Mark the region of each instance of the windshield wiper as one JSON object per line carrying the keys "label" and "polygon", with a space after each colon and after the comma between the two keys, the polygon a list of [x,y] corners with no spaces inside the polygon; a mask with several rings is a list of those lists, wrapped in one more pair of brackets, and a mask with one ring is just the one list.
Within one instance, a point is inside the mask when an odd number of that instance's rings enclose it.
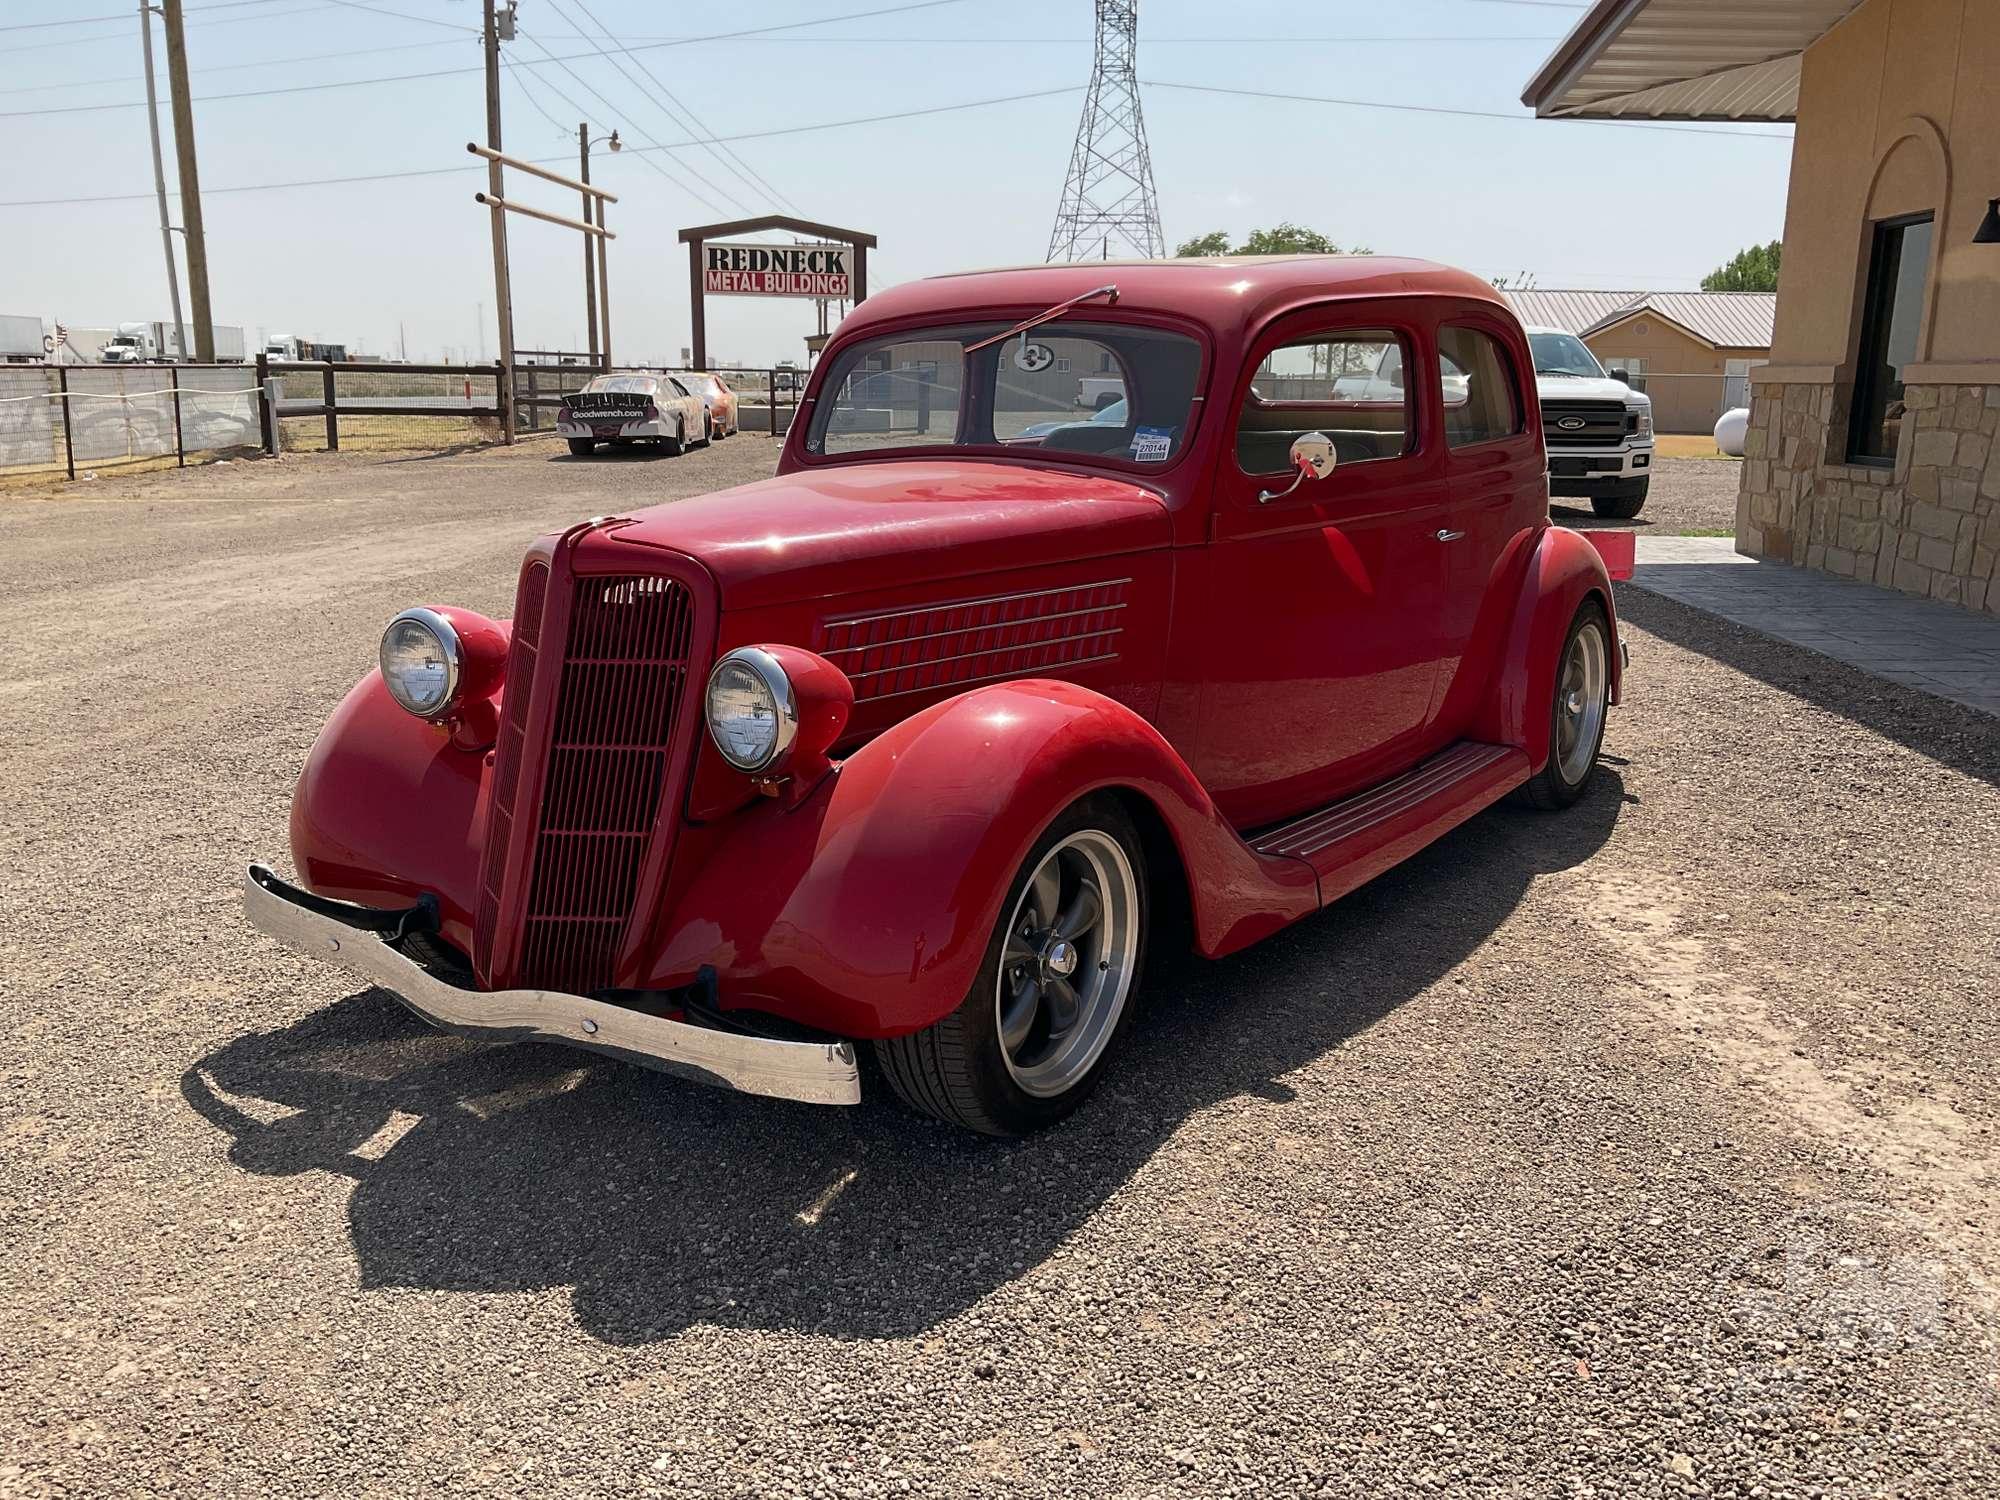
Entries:
{"label": "windshield wiper", "polygon": [[1102,296],[1115,303],[1119,292],[1116,284],[1107,284],[1060,302],[1009,329],[967,347],[964,352],[968,355],[1031,330],[1060,316],[1082,302]]}
{"label": "windshield wiper", "polygon": [[1535,371],[1536,375],[1547,375],[1564,376],[1574,378],[1594,378],[1582,372],[1563,368],[1553,368],[1537,367]]}

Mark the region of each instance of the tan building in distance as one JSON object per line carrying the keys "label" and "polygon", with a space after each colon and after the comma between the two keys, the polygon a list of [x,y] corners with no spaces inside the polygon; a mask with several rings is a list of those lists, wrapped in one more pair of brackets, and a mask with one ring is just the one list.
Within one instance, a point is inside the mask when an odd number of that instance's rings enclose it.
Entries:
{"label": "tan building in distance", "polygon": [[1750,371],[1768,360],[1776,301],[1773,293],[1642,292],[1510,289],[1506,293],[1524,324],[1558,328],[1579,336],[1607,369],[1625,369],[1633,386],[1651,396],[1656,430],[1667,433],[1710,434],[1723,411],[1750,404]]}
{"label": "tan building in distance", "polygon": [[1740,552],[1817,568],[2000,614],[2000,205],[1988,206],[2000,192],[2000,4],[1992,0],[1765,0],[1756,6],[1690,5],[1684,0],[1599,0],[1530,83],[1523,100],[1547,117],[1797,122],[1784,238],[1785,256],[1769,365],[1757,370],[1735,530]]}

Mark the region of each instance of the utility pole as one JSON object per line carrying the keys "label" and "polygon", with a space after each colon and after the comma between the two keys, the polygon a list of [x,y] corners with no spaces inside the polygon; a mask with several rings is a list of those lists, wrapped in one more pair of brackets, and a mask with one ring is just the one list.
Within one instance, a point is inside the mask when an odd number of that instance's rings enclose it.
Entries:
{"label": "utility pole", "polygon": [[152,6],[145,0],[139,0],[139,16],[141,21],[148,121],[160,228],[178,350],[184,359],[189,347],[182,313],[176,252],[174,248],[164,180],[163,163],[157,116],[157,102],[151,33]]}
{"label": "utility pole", "polygon": [[[191,100],[184,40],[181,0],[162,0],[161,13],[164,27],[184,232],[187,245],[189,291],[194,329],[196,359],[202,363],[214,363],[213,324]],[[188,351],[184,341],[180,352],[185,359]]]}
{"label": "utility pole", "polygon": [[[515,436],[515,410],[509,389],[513,377],[514,353],[507,233],[504,209],[496,206],[491,211],[498,335],[502,370],[499,385],[503,441],[511,444]],[[483,0],[483,35],[486,93],[487,145],[494,154],[502,151],[500,76],[500,19],[496,14],[496,0]],[[503,171],[498,159],[489,156],[489,197],[505,201]],[[512,35],[512,3],[505,13],[507,34]]]}
{"label": "utility pole", "polygon": [[[592,366],[597,367],[599,349],[594,248],[591,242],[594,236],[585,234],[582,246],[588,332],[588,351]],[[589,127],[587,122],[580,122],[578,135],[580,150],[580,180],[587,185],[590,181]],[[595,224],[593,198],[588,192],[582,195],[583,219],[586,224]]]}

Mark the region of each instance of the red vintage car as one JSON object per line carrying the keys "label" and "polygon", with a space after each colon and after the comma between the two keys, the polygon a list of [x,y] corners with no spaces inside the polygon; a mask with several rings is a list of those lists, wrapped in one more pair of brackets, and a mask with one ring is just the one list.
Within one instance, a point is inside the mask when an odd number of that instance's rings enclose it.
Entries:
{"label": "red vintage car", "polygon": [[[1026,1133],[1074,1110],[1103,1072],[1136,1011],[1146,952],[1162,943],[1224,956],[1310,915],[1509,793],[1557,809],[1587,789],[1624,668],[1607,571],[1589,541],[1550,523],[1532,358],[1508,305],[1476,277],[1412,260],[1293,258],[1039,267],[924,280],[872,298],[847,318],[817,367],[773,479],[577,526],[527,549],[511,624],[441,605],[404,612],[309,754],[291,814],[294,885],[253,866],[245,897],[257,926],[396,993],[432,1022],[473,1035],[554,1039],[756,1093],[835,1104],[859,1099],[856,1043],[872,1047],[888,1087],[914,1108],[990,1134]],[[1074,395],[1083,374],[1122,380],[1123,420],[1080,420]],[[1411,375],[1396,393],[1343,398],[1340,379],[1376,367],[1391,346]]]}

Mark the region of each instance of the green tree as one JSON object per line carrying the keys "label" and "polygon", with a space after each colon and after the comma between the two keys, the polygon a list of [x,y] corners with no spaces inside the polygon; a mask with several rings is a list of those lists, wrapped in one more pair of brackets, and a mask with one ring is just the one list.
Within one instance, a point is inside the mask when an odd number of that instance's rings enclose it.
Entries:
{"label": "green tree", "polygon": [[1314,253],[1370,255],[1370,250],[1358,246],[1345,251],[1321,233],[1286,221],[1272,227],[1254,230],[1241,242],[1231,247],[1228,232],[1219,230],[1182,242],[1175,250],[1175,256],[1256,255]]}
{"label": "green tree", "polygon": [[1177,246],[1174,253],[1176,257],[1194,257],[1228,255],[1230,246],[1228,231],[1218,230],[1183,242]]}
{"label": "green tree", "polygon": [[1701,280],[1703,291],[1775,292],[1778,286],[1782,248],[1782,242],[1775,240],[1766,245],[1748,247]]}

